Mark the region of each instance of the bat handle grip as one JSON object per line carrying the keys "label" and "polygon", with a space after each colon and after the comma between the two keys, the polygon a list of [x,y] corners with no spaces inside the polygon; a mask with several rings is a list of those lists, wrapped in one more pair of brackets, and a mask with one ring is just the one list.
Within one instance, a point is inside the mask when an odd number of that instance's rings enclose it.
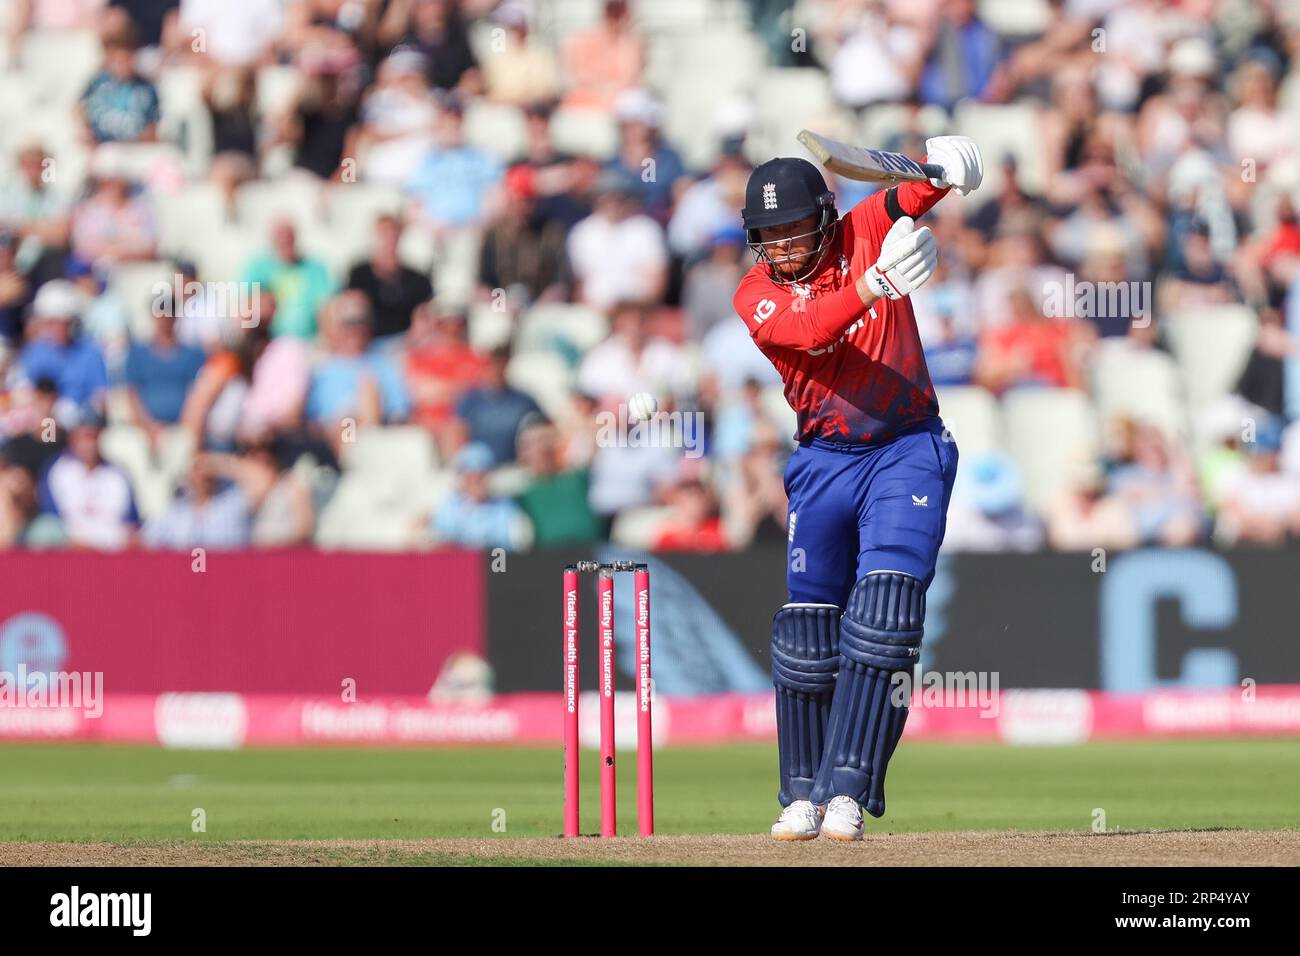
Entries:
{"label": "bat handle grip", "polygon": [[918,164],[927,177],[934,179],[938,179],[942,180],[944,172],[943,167],[939,164],[924,162]]}

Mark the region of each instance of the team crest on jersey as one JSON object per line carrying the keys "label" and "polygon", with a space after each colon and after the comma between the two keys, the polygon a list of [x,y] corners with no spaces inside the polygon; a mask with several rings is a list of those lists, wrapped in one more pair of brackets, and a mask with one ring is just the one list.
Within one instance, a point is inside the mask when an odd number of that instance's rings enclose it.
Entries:
{"label": "team crest on jersey", "polygon": [[842,253],[839,258],[839,273],[841,276],[846,275],[849,271],[849,260]]}
{"label": "team crest on jersey", "polygon": [[762,191],[764,208],[766,210],[774,210],[778,208],[778,203],[776,193],[776,187],[774,183],[766,183],[763,187]]}
{"label": "team crest on jersey", "polygon": [[810,285],[803,283],[792,283],[791,288],[792,292],[802,298],[809,299],[813,298],[813,291]]}

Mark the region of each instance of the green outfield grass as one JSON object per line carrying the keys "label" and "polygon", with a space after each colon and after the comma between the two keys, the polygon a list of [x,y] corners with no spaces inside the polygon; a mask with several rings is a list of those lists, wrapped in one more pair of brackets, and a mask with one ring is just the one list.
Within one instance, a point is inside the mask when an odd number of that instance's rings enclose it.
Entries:
{"label": "green outfield grass", "polygon": [[[493,836],[503,818],[506,836],[556,835],[561,823],[561,761],[557,749],[167,751],[149,747],[62,745],[5,745],[0,748],[0,841],[104,841],[423,838]],[[1107,828],[1300,828],[1300,740],[1202,740],[1024,748],[984,745],[906,744],[890,769],[888,816],[868,827],[889,832],[963,830],[1088,831],[1095,807],[1105,810]],[[656,755],[658,832],[680,834],[765,832],[776,811],[773,747],[747,746],[666,750]],[[625,834],[635,830],[635,759],[627,754],[620,765],[620,812]],[[584,754],[584,830],[597,829],[596,755]],[[206,833],[194,833],[190,825],[197,807],[206,813]]]}

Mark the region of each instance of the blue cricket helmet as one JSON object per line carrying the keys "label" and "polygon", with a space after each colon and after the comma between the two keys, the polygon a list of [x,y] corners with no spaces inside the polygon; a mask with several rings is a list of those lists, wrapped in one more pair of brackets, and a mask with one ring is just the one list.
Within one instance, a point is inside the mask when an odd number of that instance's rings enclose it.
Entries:
{"label": "blue cricket helmet", "polygon": [[834,219],[834,194],[829,190],[822,174],[812,163],[800,158],[778,157],[759,165],[753,172],[748,180],[742,219],[747,232],[761,228],[780,225],[811,216],[822,216],[829,209]]}

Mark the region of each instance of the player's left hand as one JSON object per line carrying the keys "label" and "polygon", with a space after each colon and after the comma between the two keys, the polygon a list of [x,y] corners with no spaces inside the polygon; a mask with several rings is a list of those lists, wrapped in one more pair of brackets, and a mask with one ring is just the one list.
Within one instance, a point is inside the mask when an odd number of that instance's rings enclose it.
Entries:
{"label": "player's left hand", "polygon": [[982,157],[978,145],[969,137],[957,135],[930,138],[926,142],[927,162],[943,166],[944,174],[941,179],[930,179],[931,183],[938,188],[954,188],[963,195],[967,195],[982,183],[984,169]]}

